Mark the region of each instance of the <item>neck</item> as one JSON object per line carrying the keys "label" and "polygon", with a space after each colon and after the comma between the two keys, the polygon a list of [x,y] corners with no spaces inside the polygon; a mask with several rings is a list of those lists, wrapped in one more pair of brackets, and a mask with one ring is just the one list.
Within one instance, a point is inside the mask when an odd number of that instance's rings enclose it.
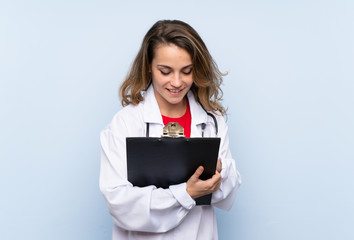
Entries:
{"label": "neck", "polygon": [[182,101],[180,103],[172,105],[164,106],[164,104],[158,103],[160,110],[161,114],[167,117],[173,118],[177,118],[181,117],[185,114],[187,105],[187,100],[185,96]]}

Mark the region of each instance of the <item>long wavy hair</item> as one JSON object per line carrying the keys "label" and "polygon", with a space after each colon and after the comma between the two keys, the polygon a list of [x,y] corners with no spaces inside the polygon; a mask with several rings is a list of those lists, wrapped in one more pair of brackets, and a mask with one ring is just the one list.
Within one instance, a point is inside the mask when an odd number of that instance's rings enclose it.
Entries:
{"label": "long wavy hair", "polygon": [[221,105],[222,97],[223,93],[220,87],[222,83],[222,78],[225,74],[221,73],[209,52],[205,44],[197,32],[188,24],[178,20],[160,20],[153,25],[144,37],[141,47],[135,59],[125,80],[120,87],[119,92],[122,105],[125,106],[129,104],[137,104],[144,99],[142,92],[148,88],[152,81],[151,72],[149,71],[152,60],[154,57],[154,52],[157,47],[161,45],[166,45],[173,44],[185,50],[190,54],[192,61],[192,65],[193,83],[191,89],[196,99],[206,110],[224,115],[226,112],[225,108]]}

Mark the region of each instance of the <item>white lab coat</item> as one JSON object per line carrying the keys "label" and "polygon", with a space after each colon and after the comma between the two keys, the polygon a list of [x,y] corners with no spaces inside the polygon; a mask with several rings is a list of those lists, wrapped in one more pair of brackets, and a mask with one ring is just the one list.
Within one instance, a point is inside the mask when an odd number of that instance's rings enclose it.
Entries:
{"label": "white lab coat", "polygon": [[[151,239],[158,240],[166,239],[170,240],[191,239],[199,239],[203,240],[218,239],[216,220],[213,205],[227,211],[231,208],[238,188],[241,183],[241,179],[231,155],[229,147],[229,141],[227,133],[227,126],[222,116],[216,115],[218,126],[218,135],[221,139],[219,155],[222,161],[222,182],[220,187],[212,196],[211,206],[196,206],[195,202],[186,191],[186,183],[171,186],[167,189],[156,188],[155,186],[139,187],[134,187],[127,179],[126,148],[126,137],[140,137],[146,135],[146,122],[150,125],[149,133],[150,137],[158,137],[162,136],[163,123],[152,85],[147,90],[142,102],[137,105],[128,105],[116,114],[110,124],[102,131],[100,136],[102,149],[101,154],[100,189],[106,200],[109,211],[112,216],[114,223],[112,235],[112,240],[123,239]],[[189,91],[188,96],[192,118],[191,131],[191,137],[201,137],[202,129],[202,123],[206,123],[204,137],[215,137],[215,128],[213,119],[207,114],[195,100],[193,94]],[[144,158],[141,163],[144,164]]]}

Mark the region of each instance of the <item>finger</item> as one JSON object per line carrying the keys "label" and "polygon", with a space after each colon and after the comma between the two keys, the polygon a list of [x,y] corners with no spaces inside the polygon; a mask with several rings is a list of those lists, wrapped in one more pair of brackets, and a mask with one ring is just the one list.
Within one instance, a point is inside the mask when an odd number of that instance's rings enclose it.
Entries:
{"label": "finger", "polygon": [[210,194],[211,193],[212,193],[218,190],[221,184],[221,181],[218,181],[214,182],[208,189]]}
{"label": "finger", "polygon": [[214,174],[213,178],[212,176],[212,181],[215,183],[213,185],[215,186],[216,185],[220,182],[221,182],[222,179],[220,174],[218,173],[219,174]]}
{"label": "finger", "polygon": [[218,190],[219,189],[221,185],[221,181],[219,182],[218,183],[215,187],[214,190],[214,192]]}
{"label": "finger", "polygon": [[222,163],[220,158],[218,158],[217,164],[217,168],[216,168],[218,172],[221,172],[222,168]]}
{"label": "finger", "polygon": [[215,174],[209,179],[205,181],[208,182],[209,182],[211,188],[213,188],[216,184],[217,186],[218,182],[221,182],[221,176],[216,170]]}
{"label": "finger", "polygon": [[214,184],[213,189],[215,191],[220,187],[222,180],[221,182],[221,178],[220,178],[216,180]]}
{"label": "finger", "polygon": [[199,179],[200,175],[203,173],[204,169],[202,166],[199,166],[193,175],[194,178]]}
{"label": "finger", "polygon": [[212,178],[221,178],[221,174],[216,170],[214,176],[213,174]]}

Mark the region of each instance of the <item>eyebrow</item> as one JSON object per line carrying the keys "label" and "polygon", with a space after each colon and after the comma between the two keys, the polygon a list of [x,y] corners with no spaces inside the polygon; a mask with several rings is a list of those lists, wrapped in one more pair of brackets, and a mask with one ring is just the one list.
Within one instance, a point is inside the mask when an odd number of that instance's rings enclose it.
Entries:
{"label": "eyebrow", "polygon": [[[165,65],[158,65],[156,66],[166,68],[169,69],[173,69],[169,66]],[[192,64],[182,67],[182,71],[183,70],[187,68],[192,67]]]}

